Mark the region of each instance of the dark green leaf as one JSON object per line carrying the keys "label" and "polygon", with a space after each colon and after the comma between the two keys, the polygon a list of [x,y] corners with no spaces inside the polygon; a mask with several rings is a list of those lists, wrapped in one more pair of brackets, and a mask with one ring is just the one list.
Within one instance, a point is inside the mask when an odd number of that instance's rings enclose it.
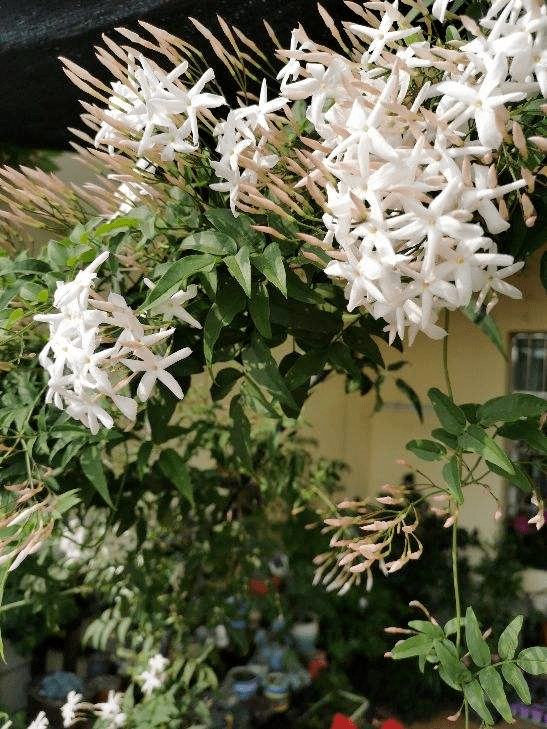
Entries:
{"label": "dark green leaf", "polygon": [[109,492],[108,485],[104,471],[99,449],[94,445],[86,448],[80,455],[80,464],[85,475],[99,494],[112,509],[113,505]]}
{"label": "dark green leaf", "polygon": [[159,280],[156,284],[154,288],[150,290],[141,308],[142,312],[146,310],[154,303],[158,304],[164,301],[180,289],[184,287],[189,277],[199,272],[207,269],[211,270],[214,266],[217,260],[214,256],[207,254],[199,254],[197,255],[188,255],[172,264]]}
{"label": "dark green leaf", "polygon": [[472,299],[467,306],[461,309],[471,321],[479,327],[496,347],[505,359],[507,359],[507,353],[504,344],[503,337],[495,321],[491,315],[486,313],[483,309],[476,311],[475,303]]}
{"label": "dark green leaf", "polygon": [[474,424],[478,423],[478,411],[479,405],[476,403],[464,403],[459,406],[464,413],[466,418],[468,422]]}
{"label": "dark green leaf", "polygon": [[227,257],[223,260],[231,274],[241,286],[247,297],[251,298],[251,269],[249,253],[249,247],[243,246],[236,254]]}
{"label": "dark green leaf", "polygon": [[423,412],[422,408],[421,403],[418,396],[414,390],[410,385],[400,378],[397,378],[395,382],[397,387],[410,401],[416,411],[419,418],[420,422],[423,422]]}
{"label": "dark green leaf", "polygon": [[406,443],[406,448],[411,451],[421,459],[429,461],[434,461],[442,459],[446,454],[446,448],[440,443],[425,439],[416,439]]}
{"label": "dark green leaf", "polygon": [[478,412],[478,416],[481,424],[485,426],[492,425],[497,422],[510,422],[525,418],[536,417],[547,411],[547,401],[544,399],[531,394],[516,393],[508,395],[496,397],[489,400],[479,407]]}
{"label": "dark green leaf", "polygon": [[287,295],[287,288],[286,275],[283,256],[282,255],[279,246],[276,242],[272,242],[266,247],[261,255],[253,257],[251,261],[252,265],[260,271],[265,277],[269,281],[286,297]]}
{"label": "dark green leaf", "polygon": [[147,401],[146,407],[148,420],[150,425],[152,440],[154,444],[160,444],[168,440],[171,436],[168,426],[169,421],[174,413],[178,400],[170,391],[165,388],[157,388],[154,393],[154,396]]}
{"label": "dark green leaf", "polygon": [[12,260],[7,256],[0,258],[0,276],[17,273],[41,274],[49,272],[51,270],[49,264],[44,261],[33,259]]}
{"label": "dark green leaf", "polygon": [[504,478],[521,490],[522,492],[527,494],[532,492],[535,487],[535,483],[522,467],[517,463],[512,463],[513,474],[491,462],[487,461],[487,464],[491,471]]}
{"label": "dark green leaf", "polygon": [[153,449],[153,445],[152,441],[145,441],[140,446],[138,451],[136,464],[138,476],[143,481],[150,468],[150,457]]}
{"label": "dark green leaf", "polygon": [[358,379],[361,374],[361,368],[352,355],[350,348],[343,342],[339,341],[334,341],[330,346],[328,350],[328,360],[338,372],[346,373],[352,377]]}
{"label": "dark green leaf", "polygon": [[494,721],[492,716],[485,703],[483,690],[478,680],[475,679],[464,685],[464,694],[465,698],[470,705],[487,725],[493,725]]}
{"label": "dark green leaf", "polygon": [[442,392],[437,388],[430,388],[427,393],[436,414],[443,428],[453,435],[460,435],[465,428],[466,420],[464,412],[453,402],[451,398]]}
{"label": "dark green leaf", "polygon": [[251,435],[250,424],[242,406],[240,396],[237,396],[232,399],[230,406],[231,427],[230,428],[230,440],[234,451],[234,455],[240,468],[249,473],[253,473],[252,460],[250,452]]}
{"label": "dark green leaf", "polygon": [[233,238],[216,230],[207,230],[192,234],[184,239],[179,245],[180,250],[191,250],[216,256],[225,256],[237,253],[237,243]]}
{"label": "dark green leaf", "polygon": [[272,356],[269,349],[260,338],[255,337],[250,345],[243,350],[242,355],[242,361],[247,374],[254,383],[271,393],[279,402],[284,404],[291,408],[297,408],[296,402],[290,392],[285,381],[280,373],[276,362]]}
{"label": "dark green leaf", "polygon": [[216,375],[213,383],[211,387],[211,396],[214,401],[222,400],[231,390],[235,382],[244,374],[239,370],[233,367],[229,367],[219,371]]}
{"label": "dark green leaf", "polygon": [[312,376],[322,374],[326,360],[326,353],[319,351],[313,351],[298,357],[300,358],[290,367],[285,375],[286,384],[290,390],[294,390],[302,385],[307,384]]}
{"label": "dark green leaf", "polygon": [[366,356],[372,362],[383,369],[385,366],[384,360],[378,346],[366,329],[357,325],[353,325],[344,330],[343,337],[346,344],[352,349]]}
{"label": "dark green leaf", "polygon": [[511,724],[513,720],[510,707],[506,697],[502,679],[494,666],[489,666],[479,671],[478,676],[481,686],[492,704],[504,719],[504,720]]}
{"label": "dark green leaf", "polygon": [[443,467],[442,474],[448,489],[453,500],[458,504],[463,504],[463,495],[462,491],[458,458],[455,454]]}
{"label": "dark green leaf", "polygon": [[532,447],[534,451],[542,455],[547,455],[547,438],[535,421],[516,421],[518,422],[507,423],[499,428],[498,433],[501,437],[507,438],[513,440],[522,440]]}
{"label": "dark green leaf", "polygon": [[463,684],[470,679],[471,675],[469,671],[458,658],[455,646],[450,640],[446,639],[434,640],[434,648],[442,667],[456,688],[460,691]]}
{"label": "dark green leaf", "polygon": [[249,302],[249,310],[254,324],[259,333],[266,339],[270,339],[272,335],[270,320],[269,296],[266,282],[263,282],[259,284],[253,283],[253,287],[252,296]]}
{"label": "dark green leaf", "polygon": [[466,618],[465,629],[466,641],[469,652],[474,663],[479,667],[485,667],[491,663],[491,655],[488,645],[482,636],[476,617],[472,608],[468,607],[466,611]]}
{"label": "dark green leaf", "polygon": [[531,704],[531,697],[530,690],[524,677],[520,669],[513,663],[503,663],[501,666],[502,674],[507,683],[509,683],[515,690],[520,699],[526,704]]}
{"label": "dark green leaf", "polygon": [[540,675],[547,674],[547,647],[531,647],[523,650],[518,654],[516,661],[518,666],[524,671],[533,675]]}
{"label": "dark green leaf", "polygon": [[453,450],[457,450],[459,446],[458,440],[457,436],[452,435],[442,428],[437,428],[432,430],[431,435],[437,440],[441,442],[449,448]]}
{"label": "dark green leaf", "polygon": [[460,437],[460,445],[465,450],[470,451],[482,456],[486,460],[500,467],[509,473],[514,473],[515,471],[509,458],[501,448],[484,430],[480,425],[470,424],[465,432]]}
{"label": "dark green leaf", "polygon": [[419,656],[422,655],[427,655],[431,650],[433,646],[433,641],[431,637],[423,634],[410,637],[400,642],[391,649],[391,657],[396,660]]}
{"label": "dark green leaf", "polygon": [[194,504],[193,489],[190,477],[186,463],[177,452],[172,449],[167,449],[162,451],[157,463],[159,468],[162,473],[177,489],[179,493],[193,505]]}
{"label": "dark green leaf", "polygon": [[287,296],[303,303],[320,304],[324,303],[322,297],[317,293],[291,269],[286,269]]}
{"label": "dark green leaf", "polygon": [[222,329],[230,324],[236,315],[245,308],[246,300],[241,288],[236,284],[229,281],[221,289],[206,318],[203,333],[203,346],[206,363],[210,366],[213,360],[213,351]]}
{"label": "dark green leaf", "polygon": [[518,646],[519,636],[523,623],[523,616],[519,615],[513,619],[500,635],[498,643],[498,653],[503,660],[509,660],[514,658]]}

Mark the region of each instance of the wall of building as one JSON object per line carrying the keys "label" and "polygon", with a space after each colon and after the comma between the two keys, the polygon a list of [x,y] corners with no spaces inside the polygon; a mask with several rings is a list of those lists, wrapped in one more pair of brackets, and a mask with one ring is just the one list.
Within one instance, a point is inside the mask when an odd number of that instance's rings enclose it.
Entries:
{"label": "wall of building", "polygon": [[[374,494],[382,483],[399,481],[411,468],[396,461],[404,457],[411,466],[418,465],[434,478],[440,476],[436,464],[421,462],[404,448],[409,439],[427,436],[438,423],[432,409],[428,404],[427,390],[434,386],[446,391],[442,366],[442,342],[419,335],[411,347],[406,347],[403,355],[384,346],[383,353],[387,363],[402,358],[409,363],[386,383],[383,394],[386,404],[381,412],[373,414],[374,396],[345,395],[342,377],[338,377],[320,387],[306,405],[305,414],[323,455],[345,460],[350,468],[346,481],[348,494]],[[507,392],[509,364],[485,335],[462,314],[454,312],[451,316],[448,350],[449,369],[456,403],[479,402]],[[493,313],[507,345],[512,333],[520,331],[547,331],[547,295],[540,282],[538,272],[539,255],[535,255],[526,269],[513,277],[510,281],[524,292],[520,301],[501,297]],[[485,540],[495,539],[497,526],[492,517],[496,507],[494,502],[483,488],[466,491],[466,501],[461,514],[461,524],[468,528],[478,528]],[[424,407],[424,424],[420,423],[411,405],[394,385],[394,381],[399,375],[416,390]],[[503,500],[504,488],[500,478],[493,478],[490,484],[494,492]]]}

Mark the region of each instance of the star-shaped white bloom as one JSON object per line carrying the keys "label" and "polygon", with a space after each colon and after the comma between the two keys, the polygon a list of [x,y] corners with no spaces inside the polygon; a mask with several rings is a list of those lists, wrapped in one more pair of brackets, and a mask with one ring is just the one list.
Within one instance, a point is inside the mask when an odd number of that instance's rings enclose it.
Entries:
{"label": "star-shaped white bloom", "polygon": [[139,360],[124,359],[123,362],[128,368],[134,372],[144,372],[142,376],[137,389],[137,395],[142,402],[146,401],[150,396],[153,388],[157,380],[161,381],[178,399],[183,399],[184,395],[182,389],[173,376],[165,370],[173,364],[187,357],[191,354],[192,350],[187,347],[177,351],[165,357],[160,356],[155,354],[145,347],[142,347],[137,353]]}

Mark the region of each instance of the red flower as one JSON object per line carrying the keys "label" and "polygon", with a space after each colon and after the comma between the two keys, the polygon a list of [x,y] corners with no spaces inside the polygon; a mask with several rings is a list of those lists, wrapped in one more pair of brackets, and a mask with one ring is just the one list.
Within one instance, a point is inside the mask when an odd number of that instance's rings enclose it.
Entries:
{"label": "red flower", "polygon": [[403,725],[401,723],[394,719],[390,718],[385,721],[381,724],[380,729],[404,729]]}
{"label": "red flower", "polygon": [[347,716],[339,713],[336,713],[333,718],[331,729],[357,729],[357,725]]}

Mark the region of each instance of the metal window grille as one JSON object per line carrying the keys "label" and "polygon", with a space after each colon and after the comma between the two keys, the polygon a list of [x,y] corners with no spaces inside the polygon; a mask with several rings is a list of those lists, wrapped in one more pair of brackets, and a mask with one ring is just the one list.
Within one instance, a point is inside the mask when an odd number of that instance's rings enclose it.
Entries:
{"label": "metal window grille", "polygon": [[[511,339],[510,358],[510,373],[509,388],[511,392],[520,392],[533,394],[547,399],[547,332],[528,332],[514,334]],[[520,461],[540,490],[544,498],[547,498],[547,475],[539,458],[532,453],[525,443],[519,442],[515,446],[512,456]],[[509,513],[513,514],[529,510],[529,498],[523,495],[516,487],[509,486],[507,496],[507,505]]]}

